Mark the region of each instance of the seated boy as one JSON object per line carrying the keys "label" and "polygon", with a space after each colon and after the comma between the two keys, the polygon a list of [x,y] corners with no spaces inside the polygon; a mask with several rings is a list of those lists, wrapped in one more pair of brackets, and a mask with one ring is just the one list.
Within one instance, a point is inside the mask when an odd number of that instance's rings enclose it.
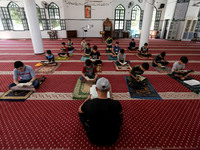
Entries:
{"label": "seated boy", "polygon": [[91,53],[90,54],[90,59],[94,64],[95,66],[100,65],[102,64],[101,57],[100,53],[97,51],[97,47],[98,46],[94,45]]}
{"label": "seated boy", "polygon": [[118,54],[121,48],[119,46],[119,42],[116,42],[114,47],[112,49],[112,53],[109,54],[113,57],[117,57]]}
{"label": "seated boy", "polygon": [[62,42],[62,45],[60,49],[61,50],[60,53],[57,54],[61,57],[62,56],[68,55],[66,56],[69,57],[69,55],[67,47],[65,46],[65,42]]}
{"label": "seated boy", "polygon": [[90,56],[91,50],[90,43],[87,43],[86,48],[84,50],[84,56],[87,57],[85,56]]}
{"label": "seated boy", "polygon": [[168,65],[168,63],[165,58],[166,52],[161,52],[161,54],[157,55],[153,60],[152,65],[153,67],[157,67],[162,68],[160,67],[164,66]]}
{"label": "seated boy", "polygon": [[185,65],[188,61],[188,58],[186,56],[182,56],[179,61],[176,61],[173,65],[171,74],[176,77],[181,78],[179,79],[183,80],[189,75],[193,72],[194,72],[193,70],[183,71],[184,67],[185,69]]}
{"label": "seated boy", "polygon": [[132,68],[133,69],[129,71],[130,75],[130,76],[127,80],[130,87],[135,88],[141,88],[145,87],[145,86],[148,81],[148,79],[147,78],[141,79],[141,78],[140,74],[141,76],[144,72],[145,71],[149,69],[149,65],[148,63],[144,63],[141,65],[137,65]]}
{"label": "seated boy", "polygon": [[147,57],[151,57],[151,54],[148,54],[148,43],[145,43],[143,47],[141,47],[141,49],[139,53],[137,54],[140,56]]}
{"label": "seated boy", "polygon": [[81,50],[84,50],[86,48],[87,44],[87,41],[86,43],[85,38],[82,38],[81,46]]}
{"label": "seated boy", "polygon": [[[33,85],[33,86],[32,90],[35,91],[36,91],[36,90],[39,86],[40,85],[38,80],[37,79],[34,71],[32,67],[27,65],[25,65],[20,61],[16,61],[14,64],[15,69],[14,70],[14,74],[13,79],[14,77],[14,83],[13,83],[9,85],[9,89],[14,89],[14,87],[18,85],[20,83],[26,83],[28,82]],[[20,80],[18,80],[18,77],[20,77]]]}
{"label": "seated boy", "polygon": [[73,43],[71,40],[72,39],[68,39],[67,45],[68,51],[73,51],[74,50]]}
{"label": "seated boy", "polygon": [[56,67],[57,63],[55,61],[54,56],[51,51],[52,50],[47,50],[46,59],[49,61],[42,61],[40,62],[44,65],[55,65]]}
{"label": "seated boy", "polygon": [[115,64],[118,65],[126,65],[130,63],[130,61],[128,60],[126,60],[126,55],[124,53],[124,49],[121,49],[119,54],[117,56],[117,61],[115,61]]}
{"label": "seated boy", "polygon": [[138,49],[138,47],[136,47],[136,43],[134,39],[134,37],[129,44],[129,48],[128,46],[129,51],[133,51]]}
{"label": "seated boy", "polygon": [[[91,60],[87,59],[85,62],[85,66],[83,68],[82,73],[82,77],[81,75],[79,79],[82,81],[86,80],[87,81],[96,82],[96,81],[98,77],[97,71],[95,66],[94,65]],[[93,80],[90,80],[91,79]]]}
{"label": "seated boy", "polygon": [[112,50],[112,46],[113,40],[110,35],[109,35],[105,42],[106,42],[107,46],[106,50]]}

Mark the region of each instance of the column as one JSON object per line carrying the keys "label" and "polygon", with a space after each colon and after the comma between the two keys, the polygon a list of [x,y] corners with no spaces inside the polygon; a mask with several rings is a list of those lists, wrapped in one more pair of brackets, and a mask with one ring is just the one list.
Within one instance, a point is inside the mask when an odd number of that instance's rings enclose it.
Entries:
{"label": "column", "polygon": [[139,49],[145,44],[143,43],[148,43],[149,40],[150,28],[152,20],[152,18],[154,7],[155,0],[146,0],[144,10],[144,12],[142,26],[141,35],[140,40]]}
{"label": "column", "polygon": [[24,6],[25,10],[28,23],[31,37],[34,51],[34,54],[43,54],[44,52],[43,44],[42,40],[41,33],[39,25],[38,17],[37,16],[36,5],[35,0],[23,0],[24,4]]}

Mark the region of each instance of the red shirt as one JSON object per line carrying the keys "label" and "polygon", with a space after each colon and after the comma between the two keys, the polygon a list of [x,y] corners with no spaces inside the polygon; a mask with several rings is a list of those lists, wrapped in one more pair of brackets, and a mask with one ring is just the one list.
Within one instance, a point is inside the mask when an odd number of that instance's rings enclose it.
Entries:
{"label": "red shirt", "polygon": [[[86,67],[84,66],[82,70],[82,73],[85,73],[86,71]],[[97,73],[96,66],[94,66],[94,73]]]}
{"label": "red shirt", "polygon": [[64,48],[62,45],[60,49],[64,51],[65,52],[67,52],[68,51],[66,45]]}

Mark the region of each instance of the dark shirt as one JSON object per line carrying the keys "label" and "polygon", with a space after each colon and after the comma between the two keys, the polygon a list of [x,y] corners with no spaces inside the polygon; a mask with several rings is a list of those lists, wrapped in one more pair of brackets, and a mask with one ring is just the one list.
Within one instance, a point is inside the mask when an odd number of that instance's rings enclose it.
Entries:
{"label": "dark shirt", "polygon": [[106,41],[107,44],[111,44],[113,42],[112,38],[107,38]]}
{"label": "dark shirt", "polygon": [[113,48],[114,53],[119,53],[119,52],[121,48],[118,46],[119,47],[115,46]]}
{"label": "dark shirt", "polygon": [[92,58],[93,59],[99,59],[99,56],[101,56],[99,52],[98,51],[95,53],[92,51],[90,54],[90,55]]}
{"label": "dark shirt", "polygon": [[143,69],[142,71],[139,65],[137,65],[133,67],[131,71],[131,75],[132,73],[136,78],[136,75],[140,75],[144,73]]}
{"label": "dark shirt", "polygon": [[141,47],[141,52],[144,53],[148,52],[148,47],[144,48],[144,47],[145,46]]}
{"label": "dark shirt", "polygon": [[134,42],[130,42],[129,45],[129,47],[135,47],[136,43]]}
{"label": "dark shirt", "polygon": [[89,127],[89,130],[87,134],[90,139],[97,139],[103,142],[105,140],[112,140],[112,137],[118,135],[120,130],[120,128],[122,121],[122,114],[119,113],[122,112],[122,107],[119,101],[110,99],[100,99],[96,98],[98,99],[89,100],[84,103],[81,108],[82,111],[86,114],[87,118],[87,122],[86,122]]}
{"label": "dark shirt", "polygon": [[92,53],[91,52],[91,48],[87,48],[86,46],[85,51],[85,53],[88,54]]}
{"label": "dark shirt", "polygon": [[159,63],[163,60],[165,59],[159,55],[158,55],[153,59],[153,63],[155,61],[157,63]]}

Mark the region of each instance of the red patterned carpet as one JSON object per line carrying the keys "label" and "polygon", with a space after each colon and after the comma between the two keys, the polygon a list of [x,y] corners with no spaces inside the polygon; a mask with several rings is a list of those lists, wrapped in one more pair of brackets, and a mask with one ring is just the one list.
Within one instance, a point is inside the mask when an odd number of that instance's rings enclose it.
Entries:
{"label": "red patterned carpet", "polygon": [[[44,75],[48,78],[33,95],[24,102],[0,102],[0,149],[89,149],[115,149],[130,150],[134,149],[141,150],[195,150],[200,149],[200,96],[192,92],[181,84],[172,79],[165,73],[158,73],[155,69],[151,67],[144,74],[148,79],[163,100],[139,100],[130,98],[124,76],[128,76],[128,72],[119,71],[115,71],[113,61],[109,61],[105,49],[105,44],[101,42],[101,38],[87,38],[88,42],[92,45],[96,44],[99,48],[103,60],[102,71],[98,76],[108,78],[112,86],[112,91],[115,98],[119,100],[123,108],[124,118],[122,128],[119,139],[115,145],[108,147],[98,147],[90,143],[79,120],[77,112],[78,108],[83,101],[72,99],[72,93],[77,80],[81,73],[84,62],[80,61],[82,54],[80,47],[81,38],[77,39],[72,39],[74,43],[74,47],[77,49],[72,57],[67,61],[61,61],[61,66],[52,74],[38,74],[37,77]],[[0,40],[0,93],[7,92],[9,83],[13,82],[13,62],[17,60],[22,60],[26,64],[31,66],[35,69],[38,69],[35,65],[41,60],[45,59],[45,55],[34,55],[32,45],[30,40]],[[186,66],[186,69],[192,69],[196,72],[191,76],[200,81],[200,43],[192,43],[188,42],[159,40],[151,39],[149,42],[149,49],[153,57],[163,51],[167,52],[167,60],[170,62],[169,67],[183,55],[189,57],[189,62]],[[43,42],[45,50],[50,49],[57,55],[61,42],[66,42],[66,39],[58,40],[54,40],[44,39]],[[152,60],[139,60],[134,53],[126,52],[128,58],[131,62],[131,66],[137,65],[143,62],[151,63]],[[130,39],[118,39],[121,47],[127,49]],[[137,45],[140,39],[136,39]]]}

